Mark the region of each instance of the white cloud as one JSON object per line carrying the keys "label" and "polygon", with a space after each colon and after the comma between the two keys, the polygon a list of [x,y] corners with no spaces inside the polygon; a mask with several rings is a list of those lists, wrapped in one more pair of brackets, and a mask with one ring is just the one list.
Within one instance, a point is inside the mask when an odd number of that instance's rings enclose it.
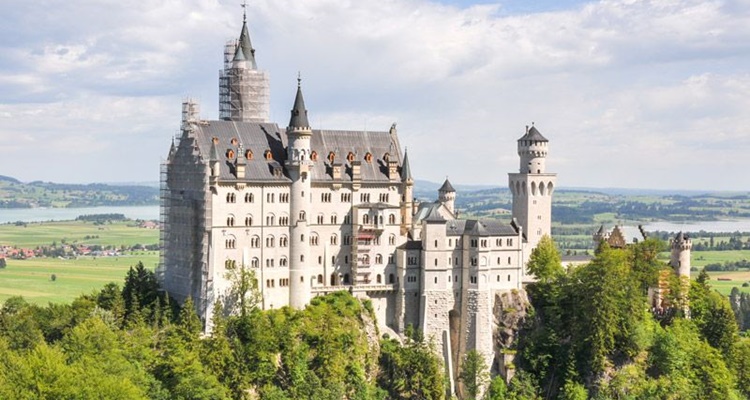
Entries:
{"label": "white cloud", "polygon": [[[385,130],[397,120],[402,143],[408,146],[413,169],[419,178],[438,180],[449,174],[453,182],[505,184],[505,174],[516,169],[515,141],[532,120],[552,142],[549,169],[559,172],[562,185],[743,189],[750,186],[750,179],[742,173],[750,120],[750,77],[745,70],[750,60],[750,7],[743,0],[602,0],[566,10],[507,15],[502,4],[459,8],[422,0],[269,0],[250,3],[248,17],[259,65],[272,74],[272,118],[285,125],[299,69],[312,121],[327,128]],[[41,11],[19,0],[0,5],[12,23],[0,28],[0,36],[17,35],[19,40],[0,45],[0,115],[5,123],[0,128],[0,151],[13,162],[0,173],[26,179],[63,180],[155,180],[158,162],[179,124],[179,100],[189,94],[201,100],[204,117],[216,118],[217,76],[224,41],[239,33],[241,11],[235,2],[138,0],[113,2],[69,1]],[[7,154],[45,152],[41,142],[78,152],[76,177],[50,177],[52,171]],[[99,167],[100,153],[109,151],[126,153],[107,172]],[[708,172],[718,167],[724,172],[720,180]]]}

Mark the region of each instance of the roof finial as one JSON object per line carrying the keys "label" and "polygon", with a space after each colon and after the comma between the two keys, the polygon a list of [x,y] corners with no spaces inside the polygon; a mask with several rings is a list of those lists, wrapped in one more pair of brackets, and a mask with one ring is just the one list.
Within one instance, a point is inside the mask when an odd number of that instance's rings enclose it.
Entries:
{"label": "roof finial", "polygon": [[298,84],[298,89],[301,88],[301,73],[302,72],[298,71],[298,78],[297,76]]}
{"label": "roof finial", "polygon": [[247,22],[246,21],[246,10],[247,4],[246,0],[244,0],[241,6],[243,9],[243,23]]}

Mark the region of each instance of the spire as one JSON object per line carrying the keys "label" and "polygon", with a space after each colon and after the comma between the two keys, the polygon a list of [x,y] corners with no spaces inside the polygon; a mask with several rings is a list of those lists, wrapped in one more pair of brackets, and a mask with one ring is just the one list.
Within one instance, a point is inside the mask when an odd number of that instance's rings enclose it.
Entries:
{"label": "spire", "polygon": [[439,192],[445,192],[449,193],[452,192],[456,192],[456,191],[449,181],[447,177],[446,178],[446,179],[442,186],[440,187]]}
{"label": "spire", "polygon": [[412,177],[409,163],[408,158],[408,149],[405,149],[404,154],[404,158],[402,164],[402,172],[401,170],[402,181],[413,180]]}
{"label": "spire", "polygon": [[246,10],[247,4],[243,3],[241,6],[243,7],[243,24],[241,32],[239,39],[238,49],[235,55],[235,61],[239,52],[239,48],[241,48],[245,60],[249,61],[252,65],[252,69],[257,69],[257,66],[254,55],[255,55],[255,50],[252,46],[249,33],[247,26]]}
{"label": "spire", "polygon": [[291,116],[289,124],[289,128],[311,128],[307,117],[307,111],[305,107],[304,101],[301,89],[301,78],[298,74],[298,84],[296,96],[293,108],[291,111]]}
{"label": "spire", "polygon": [[528,125],[526,128],[526,132],[519,140],[518,138],[519,141],[526,140],[535,141],[548,142],[548,139],[547,139],[537,130],[532,121],[532,125],[529,129]]}
{"label": "spire", "polygon": [[210,149],[209,154],[209,161],[219,161],[219,154],[216,145],[217,140],[212,140]]}

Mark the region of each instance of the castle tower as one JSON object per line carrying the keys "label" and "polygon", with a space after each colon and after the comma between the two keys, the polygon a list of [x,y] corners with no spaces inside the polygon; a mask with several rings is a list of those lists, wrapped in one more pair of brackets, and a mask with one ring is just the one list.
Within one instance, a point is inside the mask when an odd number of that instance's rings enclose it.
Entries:
{"label": "castle tower", "polygon": [[455,207],[456,191],[451,184],[447,178],[443,184],[438,191],[438,200],[445,205],[448,210],[455,216]]}
{"label": "castle tower", "polygon": [[220,119],[224,120],[254,122],[268,122],[270,110],[270,88],[268,72],[258,70],[255,55],[255,50],[252,46],[247,25],[246,14],[243,14],[243,25],[239,39],[228,42],[225,47],[224,64],[224,69],[220,71],[219,86],[220,99],[219,104]]}
{"label": "castle tower", "polygon": [[520,164],[519,173],[509,173],[509,185],[513,198],[513,208],[512,215],[522,227],[527,238],[528,248],[533,250],[543,235],[551,235],[551,214],[552,194],[555,188],[557,175],[553,173],[547,173],[545,169],[545,162],[548,151],[548,140],[532,125],[518,141],[518,153],[520,157]]}
{"label": "castle tower", "polygon": [[298,86],[295,100],[287,132],[289,142],[287,150],[286,168],[292,181],[290,191],[290,214],[291,218],[290,235],[290,296],[289,303],[292,308],[301,309],[309,302],[311,295],[311,282],[306,281],[309,277],[309,227],[307,217],[311,208],[310,144],[313,133],[309,123],[301,89],[301,81],[298,77]]}
{"label": "castle tower", "polygon": [[413,195],[414,181],[412,177],[411,171],[408,158],[408,151],[405,151],[401,169],[401,180],[404,187],[404,193],[401,205],[401,222],[402,220],[401,234],[405,235],[407,231],[413,231],[414,227],[412,225],[412,219],[414,212],[414,199]]}
{"label": "castle tower", "polygon": [[691,258],[692,241],[688,236],[680,232],[674,239],[670,241],[671,252],[670,263],[679,277],[683,277],[690,278]]}

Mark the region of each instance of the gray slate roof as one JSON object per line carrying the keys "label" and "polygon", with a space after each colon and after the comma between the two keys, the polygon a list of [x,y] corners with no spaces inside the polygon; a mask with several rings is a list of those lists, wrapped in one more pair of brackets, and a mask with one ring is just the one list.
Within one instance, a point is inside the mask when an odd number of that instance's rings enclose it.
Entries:
{"label": "gray slate roof", "polygon": [[[192,125],[199,153],[206,162],[211,158],[212,138],[216,137],[218,141],[216,148],[221,167],[219,179],[235,180],[234,171],[235,159],[229,160],[226,153],[231,149],[237,155],[239,143],[246,150],[252,151],[253,155],[252,159],[246,161],[246,179],[253,181],[269,181],[290,182],[283,167],[286,158],[287,134],[274,123],[265,123],[230,121],[205,121]],[[383,160],[383,156],[398,146],[394,143],[397,139],[388,132],[314,130],[311,142],[311,150],[318,153],[318,160],[311,165],[311,176],[313,182],[332,181],[332,166],[327,159],[329,152],[335,152],[335,163],[343,164],[342,179],[349,182],[352,178],[351,163],[347,162],[346,157],[349,152],[354,153],[356,161],[361,161],[360,174],[362,182],[389,182],[387,163]],[[400,161],[398,151],[389,155],[390,160]],[[367,151],[373,155],[370,163],[363,160]],[[267,150],[271,152],[272,160],[266,160],[264,155]],[[274,173],[274,169],[281,169],[283,173],[279,177]],[[233,138],[237,139],[237,146],[231,143]]]}
{"label": "gray slate roof", "polygon": [[290,121],[288,126],[292,128],[309,128],[310,126],[308,119],[300,84],[299,79],[298,80],[298,84],[296,96],[293,108],[292,107]]}
{"label": "gray slate roof", "polygon": [[252,46],[246,22],[244,20],[239,40],[238,49],[235,58],[237,58],[237,53],[242,52],[243,59],[250,61],[253,69],[257,69],[256,61],[254,55],[255,55],[255,51]]}
{"label": "gray slate roof", "polygon": [[411,172],[411,170],[408,159],[408,154],[405,150],[401,174],[402,181],[413,180]]}
{"label": "gray slate roof", "polygon": [[533,125],[519,140],[520,141],[524,140],[535,141],[548,142],[548,138],[547,140]]}
{"label": "gray slate roof", "polygon": [[439,189],[440,192],[456,192],[456,191],[447,178],[443,184]]}

